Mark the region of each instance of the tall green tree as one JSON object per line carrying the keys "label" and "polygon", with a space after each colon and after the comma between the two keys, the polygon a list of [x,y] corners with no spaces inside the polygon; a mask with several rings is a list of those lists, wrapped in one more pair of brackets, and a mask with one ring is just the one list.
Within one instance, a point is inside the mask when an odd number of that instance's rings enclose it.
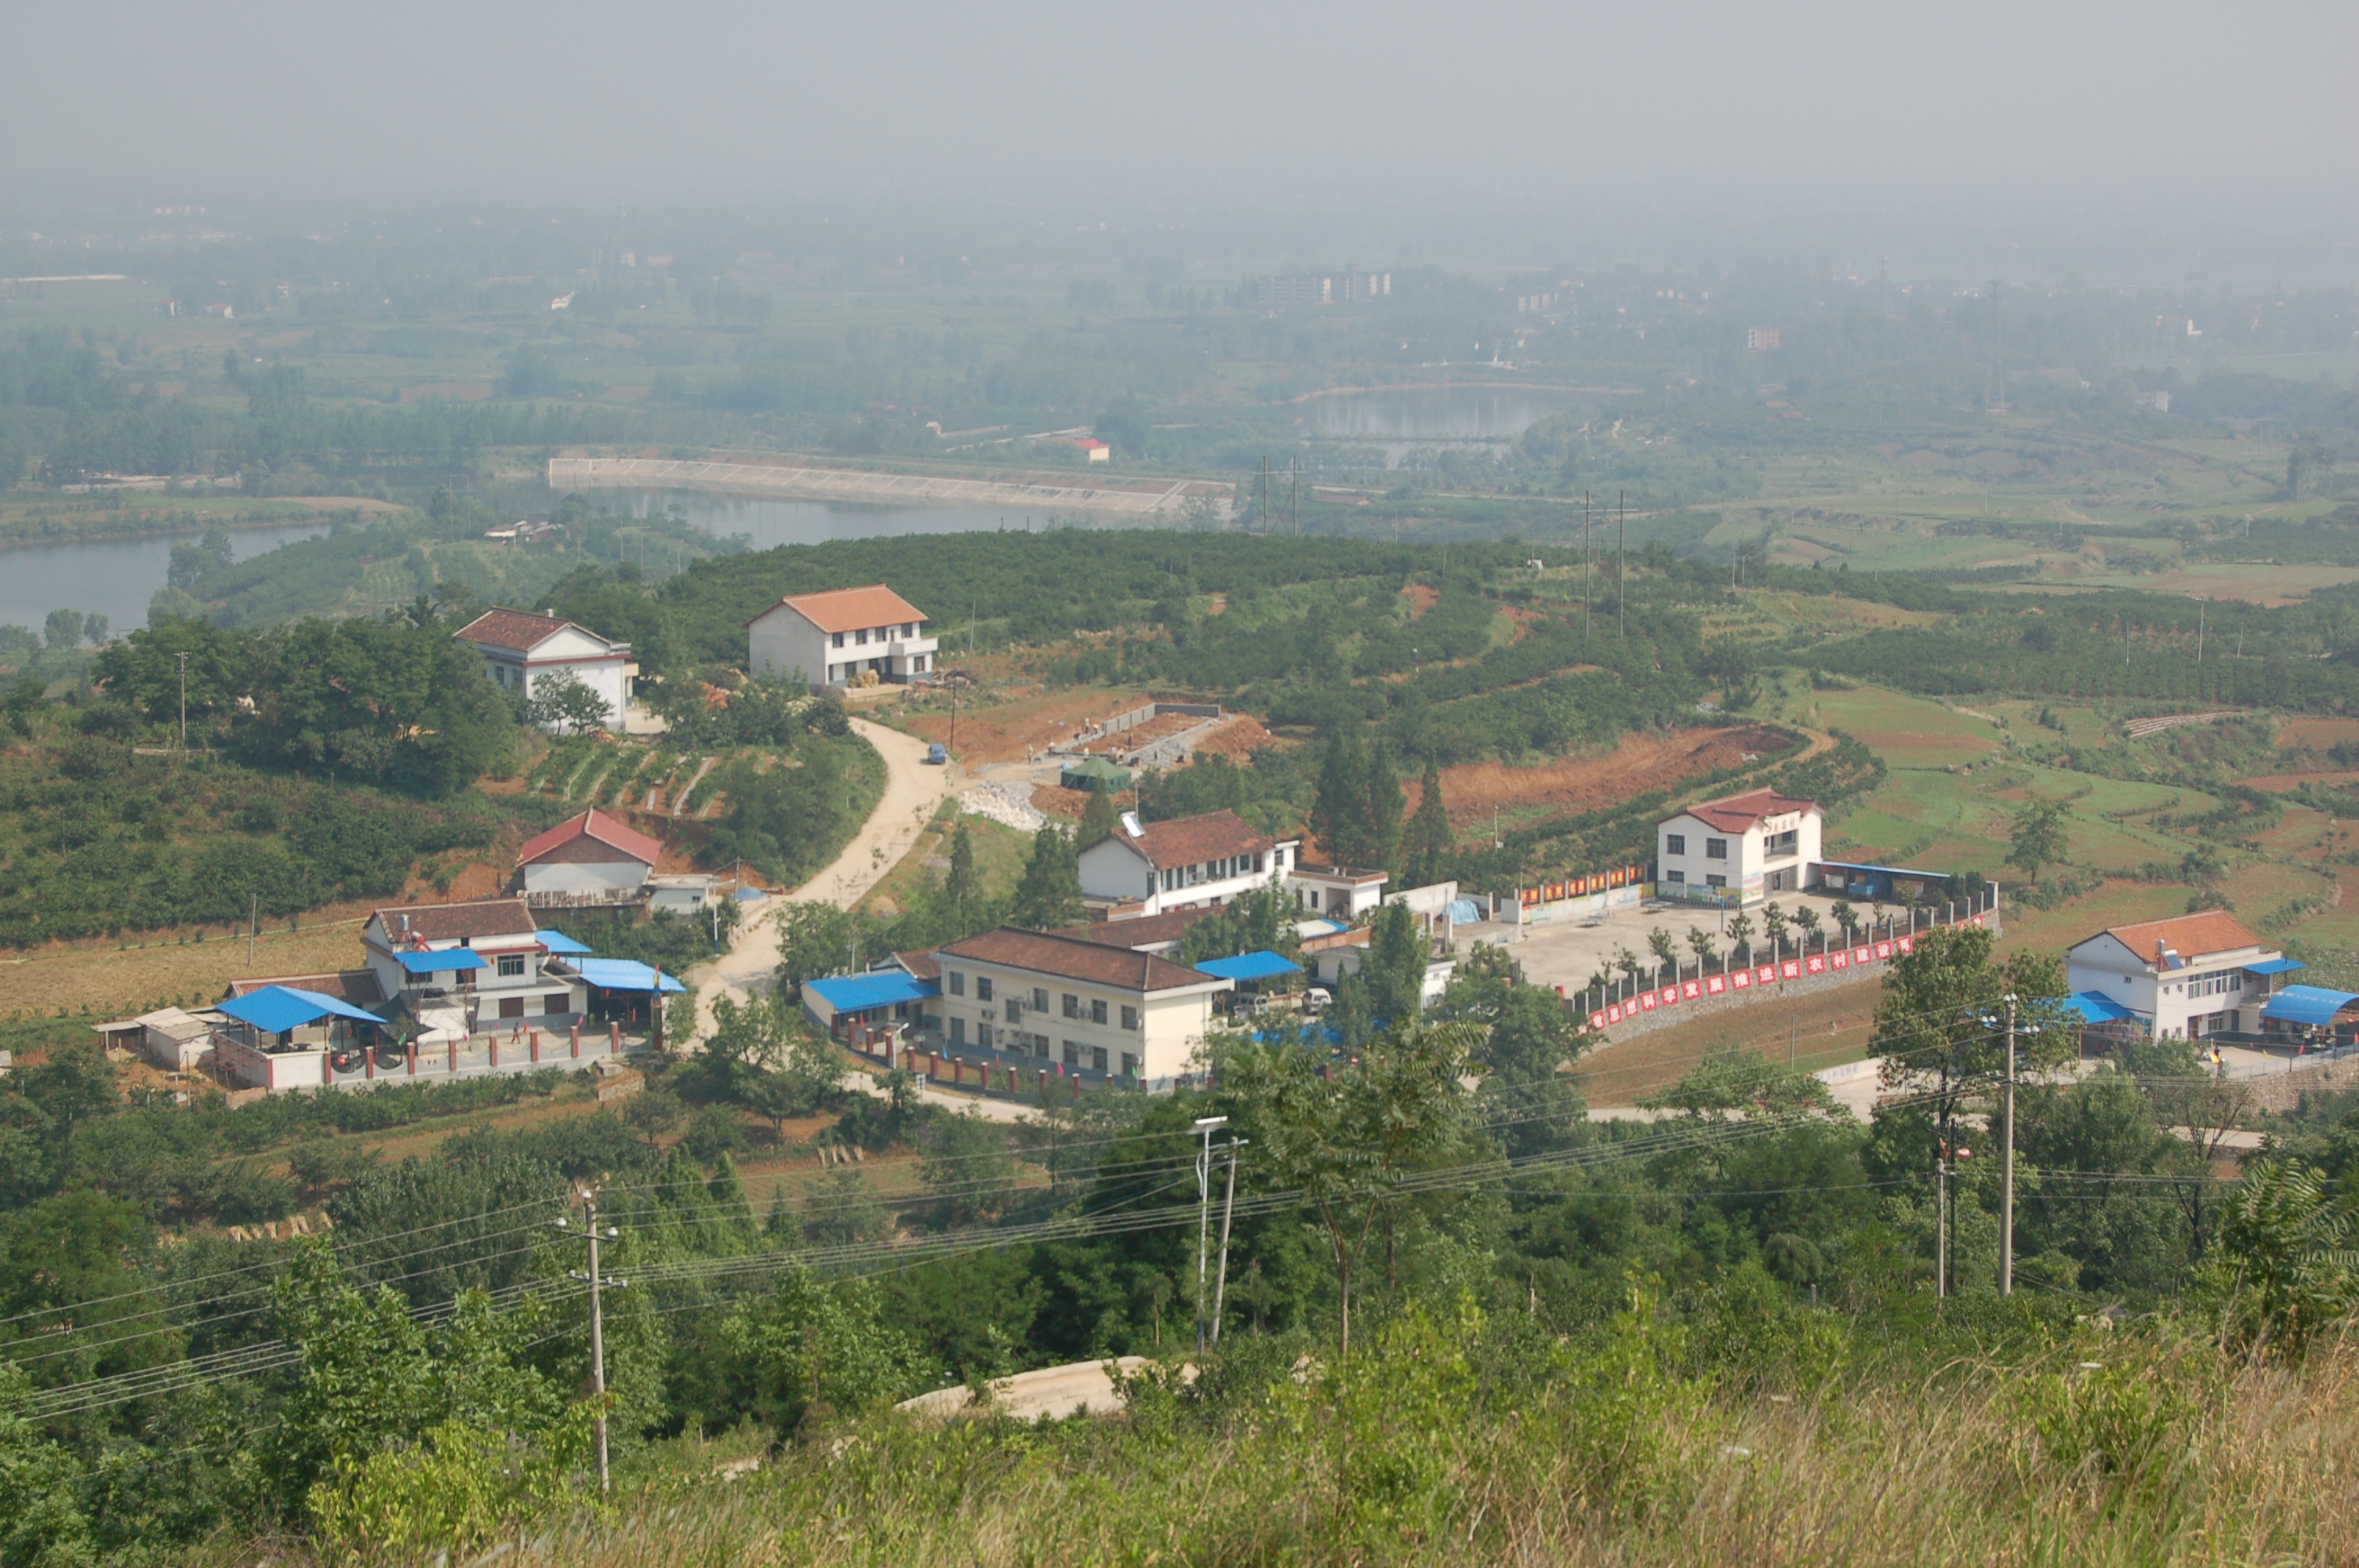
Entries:
{"label": "tall green tree", "polygon": [[1408,823],[1402,854],[1404,881],[1410,886],[1429,886],[1440,881],[1454,841],[1443,798],[1439,763],[1430,758],[1423,772],[1419,806]]}
{"label": "tall green tree", "polygon": [[961,820],[952,835],[944,894],[962,921],[977,892],[973,843],[968,825]]}
{"label": "tall green tree", "polygon": [[1054,826],[1042,827],[1036,835],[1030,855],[1017,888],[1011,919],[1014,924],[1040,931],[1075,924],[1086,916],[1073,838]]}
{"label": "tall green tree", "polygon": [[1364,863],[1366,799],[1365,758],[1356,728],[1340,724],[1330,735],[1316,785],[1309,826],[1321,851],[1335,865]]}
{"label": "tall green tree", "polygon": [[2062,863],[2070,851],[2064,806],[2060,802],[2034,796],[2016,816],[2010,835],[2006,864],[2020,869],[2036,882],[2046,864]]}
{"label": "tall green tree", "polygon": [[1403,792],[1388,751],[1379,742],[1368,750],[1362,771],[1364,793],[1364,838],[1359,857],[1352,863],[1372,868],[1395,869],[1401,838]]}
{"label": "tall green tree", "polygon": [[1093,789],[1077,828],[1076,849],[1084,851],[1112,837],[1116,827],[1116,816],[1113,796],[1107,791]]}

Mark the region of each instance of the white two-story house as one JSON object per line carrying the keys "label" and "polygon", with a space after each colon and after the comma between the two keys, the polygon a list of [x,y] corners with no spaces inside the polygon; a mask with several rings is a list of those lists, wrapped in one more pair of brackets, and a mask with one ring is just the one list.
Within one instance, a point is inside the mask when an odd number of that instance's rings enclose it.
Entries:
{"label": "white two-story house", "polygon": [[2099,995],[2137,1014],[2156,1039],[2175,1035],[2188,1040],[2223,1032],[2263,1033],[2262,1014],[2270,1000],[2270,977],[2299,968],[2226,914],[2215,911],[2109,928],[2070,946],[2065,957],[2071,990]]}
{"label": "white two-story house", "polygon": [[927,679],[934,673],[938,641],[925,633],[925,616],[886,586],[880,584],[785,598],[747,622],[748,672],[754,677],[799,681],[814,687],[875,684],[861,678],[873,673],[883,683],[902,684]]}
{"label": "white two-story house", "polygon": [[1823,814],[1814,802],[1786,797],[1764,789],[1697,805],[1659,824],[1657,873],[1658,891],[1677,897],[1685,890],[1723,890],[1745,903],[1777,892],[1800,891],[1809,884],[1811,870],[1821,858]]}
{"label": "white two-story house", "polygon": [[1114,834],[1080,854],[1079,870],[1083,896],[1102,903],[1139,905],[1138,914],[1153,915],[1181,908],[1224,903],[1255,888],[1284,881],[1299,856],[1300,839],[1278,839],[1259,832],[1229,810],[1142,825],[1135,814],[1124,813]]}
{"label": "white two-story house", "polygon": [[[542,695],[546,683],[570,676],[590,689],[606,707],[605,725],[620,731],[629,700],[631,681],[638,667],[632,662],[630,643],[610,641],[569,621],[506,608],[484,613],[454,634],[456,640],[473,645],[484,659],[495,682],[529,698]],[[544,728],[558,729],[560,720],[549,720]]]}
{"label": "white two-story house", "polygon": [[565,1029],[585,1011],[586,988],[580,979],[548,968],[548,954],[530,907],[520,898],[444,904],[380,908],[363,928],[364,959],[384,997],[428,1029],[457,1028],[462,1019],[468,1033],[495,1031],[505,1025]]}
{"label": "white two-story house", "polygon": [[986,1052],[1163,1089],[1185,1071],[1212,1022],[1213,997],[1234,988],[1234,982],[1146,953],[1073,937],[1002,927],[938,949],[944,1048],[953,1055]]}

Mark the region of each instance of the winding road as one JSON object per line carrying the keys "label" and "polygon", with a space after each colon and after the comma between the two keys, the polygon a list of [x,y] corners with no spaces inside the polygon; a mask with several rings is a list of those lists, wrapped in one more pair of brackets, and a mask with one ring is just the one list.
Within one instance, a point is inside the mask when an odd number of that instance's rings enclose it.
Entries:
{"label": "winding road", "polygon": [[955,795],[967,779],[961,764],[929,765],[926,742],[866,719],[853,718],[853,728],[876,749],[886,764],[886,788],[870,816],[836,860],[797,889],[764,900],[755,915],[737,928],[730,950],[683,977],[697,989],[695,1026],[689,1045],[699,1044],[712,1033],[714,1001],[725,995],[739,1002],[772,989],[782,950],[777,920],[791,902],[825,902],[843,910],[853,907],[908,852],[943,800]]}

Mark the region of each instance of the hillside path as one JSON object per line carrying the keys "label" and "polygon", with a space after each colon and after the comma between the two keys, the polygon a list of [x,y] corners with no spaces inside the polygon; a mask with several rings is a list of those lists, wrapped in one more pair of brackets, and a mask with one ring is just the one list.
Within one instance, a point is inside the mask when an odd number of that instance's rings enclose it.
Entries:
{"label": "hillside path", "polygon": [[926,763],[927,742],[855,716],[852,727],[875,748],[886,763],[886,787],[868,818],[835,860],[792,892],[773,894],[734,932],[731,950],[683,977],[697,989],[696,1021],[690,1046],[711,1037],[713,1003],[723,994],[741,1003],[756,992],[768,993],[782,953],[777,920],[790,902],[824,902],[847,910],[863,898],[913,846],[942,800],[954,795],[966,781],[963,769],[956,762],[938,766]]}

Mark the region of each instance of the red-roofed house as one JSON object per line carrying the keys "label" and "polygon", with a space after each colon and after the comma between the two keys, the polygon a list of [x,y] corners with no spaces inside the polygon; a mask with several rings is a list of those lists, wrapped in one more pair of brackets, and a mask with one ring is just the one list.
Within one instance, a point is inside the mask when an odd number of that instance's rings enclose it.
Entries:
{"label": "red-roofed house", "polygon": [[1817,804],[1763,789],[1696,805],[1659,825],[1657,883],[1666,892],[1684,887],[1728,890],[1747,903],[1774,892],[1799,891],[1809,884],[1821,851],[1822,812]]}
{"label": "red-roofed house", "polygon": [[538,695],[546,682],[570,673],[607,705],[606,726],[619,732],[629,700],[630,677],[636,673],[628,643],[614,643],[566,620],[516,610],[495,609],[484,613],[454,634],[456,640],[471,644],[485,658],[495,680],[506,689],[522,691],[527,698]]}
{"label": "red-roofed house", "polygon": [[2190,1039],[2225,1031],[2262,1032],[2262,1011],[2270,1000],[2270,977],[2299,968],[2228,914],[2212,911],[2108,928],[2070,946],[2066,955],[2068,984],[2073,993],[2093,992],[2140,1015],[2157,1039],[2173,1034]]}
{"label": "red-roofed house", "polygon": [[1285,882],[1299,856],[1299,839],[1280,839],[1260,833],[1231,811],[1223,810],[1169,821],[1141,824],[1135,814],[1125,813],[1114,834],[1079,855],[1079,872],[1084,897],[1104,903],[1137,902],[1142,915],[1152,916],[1188,907],[1222,904],[1258,886]]}
{"label": "red-roofed house", "polygon": [[794,680],[818,687],[866,684],[862,677],[873,673],[880,681],[896,684],[925,679],[933,673],[938,640],[925,634],[924,614],[884,585],[787,597],[748,622],[748,673],[758,678]]}
{"label": "red-roofed house", "polygon": [[524,895],[531,904],[549,906],[631,903],[639,899],[659,859],[660,844],[652,838],[594,808],[543,832],[525,844],[516,858]]}

